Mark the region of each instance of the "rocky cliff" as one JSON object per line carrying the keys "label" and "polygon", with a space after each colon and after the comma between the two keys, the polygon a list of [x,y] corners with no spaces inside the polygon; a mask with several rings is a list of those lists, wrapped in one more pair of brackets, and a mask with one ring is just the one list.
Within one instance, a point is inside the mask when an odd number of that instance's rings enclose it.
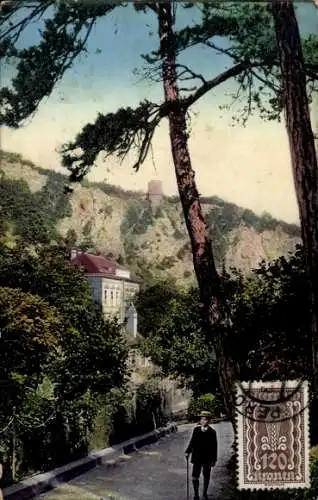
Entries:
{"label": "rocky cliff", "polygon": [[[191,251],[179,201],[175,198],[164,197],[158,209],[151,209],[146,193],[125,191],[120,188],[102,183],[84,183],[75,187],[74,192],[66,196],[63,191],[67,178],[55,172],[38,167],[16,154],[1,152],[0,177],[0,226],[2,237],[12,244],[20,238],[28,243],[43,242],[64,238],[70,246],[75,245],[85,250],[95,250],[128,265],[139,275],[145,278],[154,274],[163,276],[168,274],[184,282],[190,282],[193,278]],[[226,202],[216,197],[202,198],[203,210],[213,238],[214,250],[218,266],[237,267],[246,272],[264,259],[269,260],[292,251],[299,240],[299,227],[273,219],[268,213],[259,218],[251,211]]]}

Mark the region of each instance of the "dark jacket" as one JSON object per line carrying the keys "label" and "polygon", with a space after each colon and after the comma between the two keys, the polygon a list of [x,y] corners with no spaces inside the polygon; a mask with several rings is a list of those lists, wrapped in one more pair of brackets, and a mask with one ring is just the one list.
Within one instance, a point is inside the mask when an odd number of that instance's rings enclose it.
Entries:
{"label": "dark jacket", "polygon": [[209,425],[206,431],[202,431],[200,426],[196,426],[193,431],[191,439],[187,448],[185,452],[187,454],[191,454],[191,463],[211,464],[216,462],[217,458],[217,440],[216,431],[211,427]]}

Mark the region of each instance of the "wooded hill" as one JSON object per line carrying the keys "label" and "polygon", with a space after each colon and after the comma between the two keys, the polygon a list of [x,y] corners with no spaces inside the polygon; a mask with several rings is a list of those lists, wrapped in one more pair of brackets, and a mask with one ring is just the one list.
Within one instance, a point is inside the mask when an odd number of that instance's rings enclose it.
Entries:
{"label": "wooded hill", "polygon": [[[70,246],[75,245],[85,250],[95,250],[128,266],[140,276],[146,279],[154,275],[170,275],[187,284],[193,280],[192,257],[180,204],[177,197],[165,197],[156,213],[152,212],[146,193],[129,191],[104,183],[90,183],[86,181],[75,187],[73,194],[65,195],[63,190],[67,179],[64,175],[38,166],[16,154],[1,151],[0,156],[0,227],[2,235],[11,245],[21,237],[26,243],[57,241],[65,239]],[[262,260],[271,260],[291,252],[299,241],[300,232],[298,226],[279,221],[266,214],[260,217],[251,211],[227,202],[215,196],[202,198],[202,204],[214,241],[214,249],[218,267],[236,267],[247,272]]]}

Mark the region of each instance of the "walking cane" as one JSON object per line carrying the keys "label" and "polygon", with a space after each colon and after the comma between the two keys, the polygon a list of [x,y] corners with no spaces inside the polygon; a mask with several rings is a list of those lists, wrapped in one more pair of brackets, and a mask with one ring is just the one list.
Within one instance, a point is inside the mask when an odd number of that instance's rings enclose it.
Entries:
{"label": "walking cane", "polygon": [[186,456],[187,466],[187,500],[189,500],[189,495],[190,497],[189,492],[189,455]]}

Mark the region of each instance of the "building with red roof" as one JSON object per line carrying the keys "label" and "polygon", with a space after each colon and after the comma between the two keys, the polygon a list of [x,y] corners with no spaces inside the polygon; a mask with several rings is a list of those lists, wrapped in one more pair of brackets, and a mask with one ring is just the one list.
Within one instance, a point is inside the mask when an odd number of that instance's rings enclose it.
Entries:
{"label": "building with red roof", "polygon": [[72,249],[71,256],[71,264],[82,270],[92,286],[92,290],[95,301],[99,304],[106,317],[116,317],[121,323],[125,325],[128,332],[135,336],[137,335],[137,313],[133,303],[134,298],[139,291],[140,287],[140,282],[134,277],[132,277],[130,271],[114,261],[108,260],[103,256]]}

